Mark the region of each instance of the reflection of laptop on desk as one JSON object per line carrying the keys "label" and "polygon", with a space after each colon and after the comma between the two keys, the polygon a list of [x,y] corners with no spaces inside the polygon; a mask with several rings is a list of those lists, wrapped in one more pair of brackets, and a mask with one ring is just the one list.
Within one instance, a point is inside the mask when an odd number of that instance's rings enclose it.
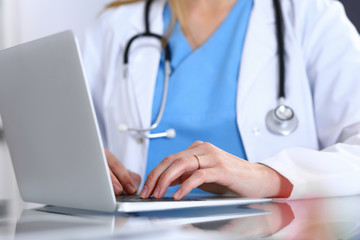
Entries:
{"label": "reflection of laptop on desk", "polygon": [[124,199],[120,202],[116,202],[111,182],[91,99],[83,73],[77,45],[72,32],[65,32],[45,38],[4,50],[0,52],[0,111],[2,116],[6,139],[9,147],[21,195],[25,201],[41,203],[52,205],[101,211],[143,211],[203,206],[215,206],[245,204],[268,201],[267,199],[243,199],[239,198],[227,200],[221,199],[204,201],[198,199],[194,201],[163,201],[159,202],[147,201],[128,202]]}

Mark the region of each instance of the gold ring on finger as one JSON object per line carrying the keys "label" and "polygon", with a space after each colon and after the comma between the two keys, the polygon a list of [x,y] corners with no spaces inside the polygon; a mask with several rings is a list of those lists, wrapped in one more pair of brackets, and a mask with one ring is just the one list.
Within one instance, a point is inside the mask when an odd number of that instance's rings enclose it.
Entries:
{"label": "gold ring on finger", "polygon": [[198,156],[197,155],[193,155],[196,159],[198,163],[198,169],[202,168],[201,167],[200,161]]}

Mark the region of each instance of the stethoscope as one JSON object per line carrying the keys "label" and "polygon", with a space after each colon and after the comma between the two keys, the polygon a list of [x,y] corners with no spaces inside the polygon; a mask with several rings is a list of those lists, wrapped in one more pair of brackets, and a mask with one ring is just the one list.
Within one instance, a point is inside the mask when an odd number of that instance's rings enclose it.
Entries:
{"label": "stethoscope", "polygon": [[[284,36],[283,21],[281,6],[278,0],[273,0],[276,20],[276,28],[277,42],[279,54],[279,82],[278,105],[275,109],[269,111],[266,116],[265,120],[267,128],[273,134],[286,136],[294,132],[298,125],[298,120],[293,109],[285,104],[285,45],[283,37]],[[151,134],[150,131],[158,127],[162,118],[165,108],[171,71],[170,64],[170,50],[168,44],[165,45],[165,74],[164,87],[162,99],[159,112],[154,122],[148,128],[140,127],[130,127],[125,124],[119,124],[118,129],[121,132],[134,132],[139,134],[143,138],[162,138],[160,137],[174,138],[176,134],[175,129],[170,128],[164,132]],[[150,8],[153,0],[148,0],[145,5],[145,32],[133,36],[128,42],[126,46],[123,58],[123,73],[127,88],[127,98],[130,99],[130,84],[128,75],[129,53],[132,43],[136,40],[143,37],[150,37],[155,38],[164,43],[164,37],[160,35],[150,32],[149,16]],[[140,116],[140,111],[136,107],[137,115]]]}

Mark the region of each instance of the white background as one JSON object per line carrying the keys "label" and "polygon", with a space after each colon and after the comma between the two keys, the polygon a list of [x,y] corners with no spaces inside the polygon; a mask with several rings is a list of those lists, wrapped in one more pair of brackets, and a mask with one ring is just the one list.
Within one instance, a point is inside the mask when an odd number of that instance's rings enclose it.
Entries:
{"label": "white background", "polygon": [[2,35],[3,47],[11,46],[50,34],[68,29],[74,30],[77,34],[81,34],[82,29],[92,21],[96,19],[96,17],[107,3],[111,2],[111,0],[0,0],[2,3],[2,18],[1,22],[3,31]]}
{"label": "white background", "polygon": [[[71,29],[80,37],[83,29],[93,21],[95,21],[97,16],[107,3],[111,2],[111,0],[0,0],[0,49],[28,41],[64,30]],[[19,199],[19,195],[8,151],[4,143],[0,141],[0,199],[13,199],[18,200],[19,204],[22,204]]]}

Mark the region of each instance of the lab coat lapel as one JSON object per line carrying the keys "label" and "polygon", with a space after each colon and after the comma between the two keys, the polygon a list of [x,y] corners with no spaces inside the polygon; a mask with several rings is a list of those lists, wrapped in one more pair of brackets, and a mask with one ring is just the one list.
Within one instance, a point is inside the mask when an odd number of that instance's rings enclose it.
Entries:
{"label": "lab coat lapel", "polygon": [[237,96],[237,118],[238,126],[242,136],[247,156],[249,160],[253,158],[253,151],[252,146],[254,146],[253,141],[257,141],[250,133],[252,130],[242,128],[242,126],[253,126],[250,122],[254,119],[264,119],[264,116],[258,116],[263,109],[253,109],[252,103],[263,96],[253,96],[254,85],[260,83],[257,81],[262,81],[261,85],[265,81],[273,81],[274,76],[268,76],[268,79],[263,79],[263,77],[259,77],[260,73],[270,64],[273,64],[274,57],[276,59],[277,49],[276,34],[275,19],[272,2],[271,0],[254,0],[254,5],[250,19],[244,46],[243,51],[242,60],[240,66]]}
{"label": "lab coat lapel", "polygon": [[277,52],[276,34],[275,23],[275,18],[272,10],[273,8],[270,0],[254,0],[254,7],[250,19],[247,33],[245,41],[240,69],[239,73],[238,98],[239,101],[245,98],[250,85],[255,83],[254,80],[259,72],[264,68],[271,58],[275,56]]}
{"label": "lab coat lapel", "polygon": [[[154,38],[140,38],[135,41],[131,47],[129,57],[129,76],[130,86],[132,89],[131,93],[134,95],[131,98],[136,109],[132,110],[137,112],[134,115],[136,122],[140,121],[141,128],[146,128],[150,126],[151,122],[151,116],[154,88],[157,76],[161,53],[161,45],[160,41]],[[163,10],[166,0],[161,0],[159,1],[154,1],[151,7],[150,20],[150,26],[151,32],[163,35]],[[134,14],[129,22],[133,27],[134,31],[134,35],[145,31],[144,17],[144,11],[140,11],[139,14]]]}

